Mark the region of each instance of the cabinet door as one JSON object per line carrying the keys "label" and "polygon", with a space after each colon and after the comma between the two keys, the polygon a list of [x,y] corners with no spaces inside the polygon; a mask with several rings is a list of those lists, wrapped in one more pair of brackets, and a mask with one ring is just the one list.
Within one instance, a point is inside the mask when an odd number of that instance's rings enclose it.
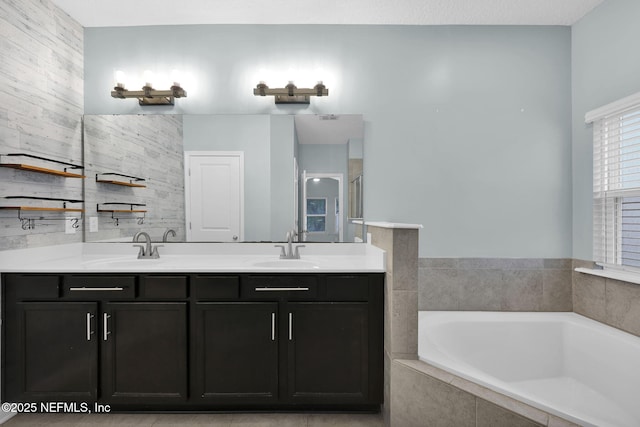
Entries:
{"label": "cabinet door", "polygon": [[187,399],[187,310],[186,303],[160,303],[104,303],[101,319],[100,337],[102,344],[102,388],[104,398],[112,402],[128,403],[146,401],[153,403],[180,401]]}
{"label": "cabinet door", "polygon": [[369,350],[368,327],[368,303],[327,303],[301,302],[286,304],[287,326],[287,373],[288,397],[290,401],[302,403],[308,402],[333,404],[348,403],[366,403],[369,398]]}
{"label": "cabinet door", "polygon": [[6,367],[5,372],[6,396],[2,396],[4,401],[88,401],[95,400],[97,396],[97,353],[96,318],[97,304],[93,303],[34,302],[16,303],[15,310],[7,320],[6,329]]}
{"label": "cabinet door", "polygon": [[278,356],[277,303],[268,302],[196,303],[196,324],[194,328],[196,349],[195,395],[212,402],[229,404],[240,403],[269,403],[278,400]]}

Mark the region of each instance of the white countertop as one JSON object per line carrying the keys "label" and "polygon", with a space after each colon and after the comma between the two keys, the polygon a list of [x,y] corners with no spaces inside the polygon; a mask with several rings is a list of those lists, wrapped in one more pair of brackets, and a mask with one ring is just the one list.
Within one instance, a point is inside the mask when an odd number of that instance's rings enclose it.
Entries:
{"label": "white countertop", "polygon": [[[138,249],[131,243],[80,243],[0,252],[0,272],[5,273],[130,273],[173,272],[192,273],[221,272],[284,273],[288,272],[305,273],[385,272],[385,251],[368,244],[344,243],[305,243],[305,248],[300,248],[301,260],[279,260],[280,249],[269,243],[164,243],[158,250],[160,254],[160,259],[137,259]],[[294,242],[294,247],[300,244]]]}
{"label": "white countertop", "polygon": [[423,225],[419,224],[399,223],[383,221],[366,221],[364,225],[382,228],[397,229],[422,229]]}

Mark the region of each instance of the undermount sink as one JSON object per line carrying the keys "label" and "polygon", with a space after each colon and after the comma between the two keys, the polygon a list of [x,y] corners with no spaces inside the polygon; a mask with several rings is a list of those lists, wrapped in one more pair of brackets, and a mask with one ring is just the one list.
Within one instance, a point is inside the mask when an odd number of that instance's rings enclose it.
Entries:
{"label": "undermount sink", "polygon": [[104,265],[115,268],[125,268],[134,266],[135,267],[141,267],[163,263],[163,260],[159,259],[134,259],[136,260],[118,261],[113,261]]}
{"label": "undermount sink", "polygon": [[297,259],[279,259],[277,260],[256,262],[252,264],[255,267],[262,268],[285,269],[297,268],[298,269],[318,269],[319,267],[316,263],[308,261]]}
{"label": "undermount sink", "polygon": [[110,258],[93,260],[84,262],[82,265],[86,267],[100,267],[117,268],[138,267],[158,264],[163,262],[162,258],[156,259],[142,259],[132,258],[126,257],[128,258],[122,258],[108,259]]}

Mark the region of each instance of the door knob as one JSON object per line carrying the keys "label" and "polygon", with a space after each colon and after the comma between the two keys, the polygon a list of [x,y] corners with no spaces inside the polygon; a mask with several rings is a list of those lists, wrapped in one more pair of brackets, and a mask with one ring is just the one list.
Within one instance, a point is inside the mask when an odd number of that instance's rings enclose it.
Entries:
{"label": "door knob", "polygon": [[236,235],[234,235],[233,238],[234,241],[237,241],[238,240],[238,236]]}

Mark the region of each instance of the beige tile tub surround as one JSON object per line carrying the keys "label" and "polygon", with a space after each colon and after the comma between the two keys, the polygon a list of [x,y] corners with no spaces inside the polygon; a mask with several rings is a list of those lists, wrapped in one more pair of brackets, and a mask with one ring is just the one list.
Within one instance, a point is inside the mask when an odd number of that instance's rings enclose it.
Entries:
{"label": "beige tile tub surround", "polygon": [[386,251],[386,263],[384,321],[384,402],[382,410],[386,426],[390,424],[389,404],[391,397],[390,389],[391,377],[391,362],[395,359],[417,359],[418,329],[418,246],[419,230],[422,226],[415,225],[367,223],[367,231],[371,236],[371,244]]}
{"label": "beige tile tub surround", "polygon": [[[635,335],[640,336],[640,285],[573,271],[573,303],[575,312],[585,316]],[[593,268],[593,262],[574,260],[574,267]]]}
{"label": "beige tile tub surround", "polygon": [[421,426],[438,427],[534,427],[538,426],[555,427],[577,427],[575,424],[478,385],[420,361],[412,360],[393,360],[391,370],[391,427],[417,427]]}
{"label": "beige tile tub surround", "polygon": [[513,311],[573,311],[571,282],[572,259],[515,258],[420,258],[419,263],[419,310]]}
{"label": "beige tile tub surround", "polygon": [[385,288],[385,351],[393,358],[417,358],[417,336],[418,286],[418,229],[392,228],[377,227],[369,225],[367,229],[371,236],[372,244],[386,251],[387,258]]}

